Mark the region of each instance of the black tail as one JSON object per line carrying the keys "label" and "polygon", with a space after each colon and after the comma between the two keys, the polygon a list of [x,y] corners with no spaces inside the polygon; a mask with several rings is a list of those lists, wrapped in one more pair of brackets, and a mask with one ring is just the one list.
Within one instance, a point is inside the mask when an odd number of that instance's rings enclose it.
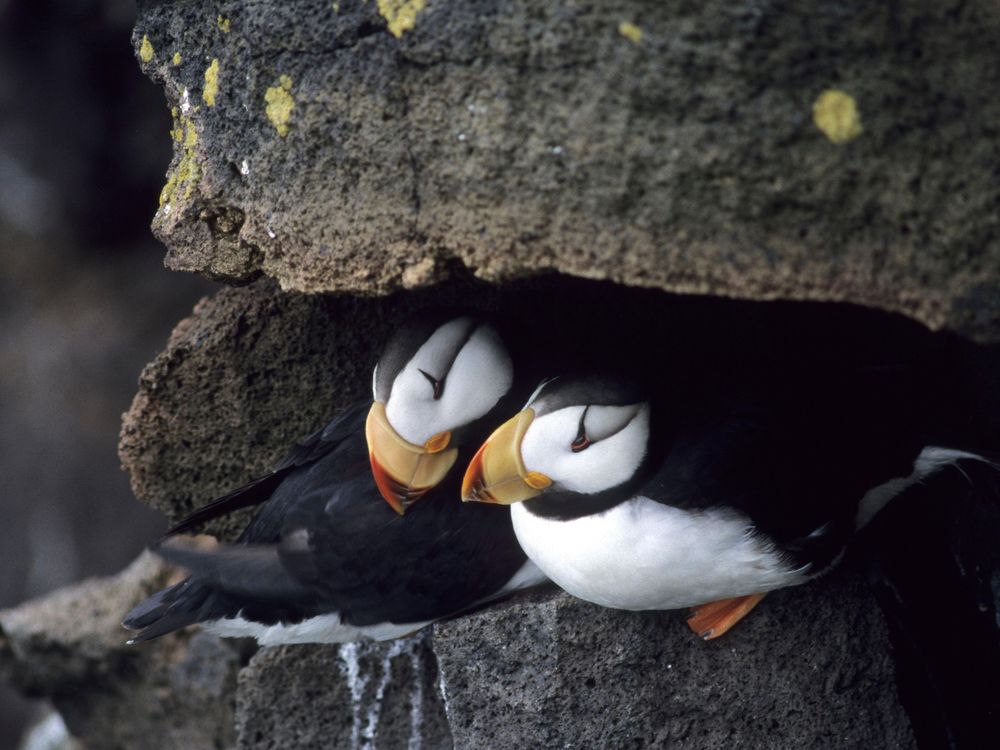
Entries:
{"label": "black tail", "polygon": [[232,615],[232,610],[225,598],[192,577],[156,593],[139,604],[126,615],[122,623],[126,629],[142,631],[130,639],[128,643],[137,643],[150,640],[190,625]]}

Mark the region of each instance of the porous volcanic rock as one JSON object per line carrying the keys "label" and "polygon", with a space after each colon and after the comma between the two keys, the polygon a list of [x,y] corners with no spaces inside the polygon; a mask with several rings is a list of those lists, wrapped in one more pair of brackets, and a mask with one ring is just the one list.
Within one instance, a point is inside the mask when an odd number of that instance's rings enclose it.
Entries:
{"label": "porous volcanic rock", "polygon": [[10,610],[0,611],[0,676],[31,697],[47,697],[62,716],[70,732],[90,750],[158,749],[229,747],[234,739],[234,698],[240,655],[234,644],[199,632],[174,634],[142,648],[126,645],[128,635],[120,626],[122,615],[147,595],[166,584],[171,572],[146,552],[117,577],[89,580]]}
{"label": "porous volcanic rock", "polygon": [[237,746],[240,750],[373,747],[396,750],[419,747],[447,750],[453,744],[437,687],[438,676],[435,658],[429,644],[429,631],[425,630],[416,636],[387,643],[361,643],[338,646],[297,646],[262,649],[240,674],[236,708]]}
{"label": "porous volcanic rock", "polygon": [[699,642],[683,624],[683,612],[627,613],[601,608],[565,595],[534,595],[474,616],[435,625],[434,637],[447,713],[456,747],[687,748],[694,750],[719,747],[911,748],[916,746],[908,719],[895,694],[895,674],[882,615],[868,588],[845,572],[813,586],[770,593],[749,619],[720,640]]}
{"label": "porous volcanic rock", "polygon": [[169,248],[168,265],[231,280],[247,280],[262,272],[294,291],[376,293],[432,283],[463,265],[485,280],[499,281],[549,270],[672,291],[741,297],[848,301],[907,313],[934,328],[945,327],[985,341],[1000,341],[1000,141],[997,137],[1000,8],[989,0],[957,4],[812,2],[795,4],[713,0],[704,3],[448,2],[274,0],[146,2],[141,7],[133,41],[145,71],[162,85],[175,116],[175,155],[153,229]]}

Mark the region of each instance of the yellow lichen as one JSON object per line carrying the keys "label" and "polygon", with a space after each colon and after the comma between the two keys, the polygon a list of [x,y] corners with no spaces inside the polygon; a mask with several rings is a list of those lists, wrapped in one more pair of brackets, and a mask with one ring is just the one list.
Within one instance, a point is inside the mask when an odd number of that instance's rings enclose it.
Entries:
{"label": "yellow lichen", "polygon": [[197,144],[198,138],[197,132],[194,127],[193,122],[186,118],[185,125],[185,135],[184,144],[185,148],[191,149]]}
{"label": "yellow lichen", "polygon": [[172,58],[172,63],[175,67],[181,65],[182,61],[182,56],[180,52],[175,52]]}
{"label": "yellow lichen", "polygon": [[401,37],[403,33],[414,28],[417,15],[426,8],[426,0],[377,0],[378,11],[387,22],[389,31],[397,38]]}
{"label": "yellow lichen", "polygon": [[279,78],[279,86],[268,88],[265,94],[266,110],[266,115],[281,137],[285,137],[289,131],[288,124],[295,104],[293,96],[291,95],[292,81],[290,77],[282,74]]}
{"label": "yellow lichen", "polygon": [[153,47],[147,35],[144,35],[141,41],[139,53],[140,60],[144,63],[148,63],[153,59],[155,52]]}
{"label": "yellow lichen", "polygon": [[219,60],[215,57],[209,66],[205,71],[204,76],[205,83],[203,91],[203,99],[208,107],[212,107],[215,105],[219,87],[218,81],[219,71]]}
{"label": "yellow lichen", "polygon": [[167,181],[162,190],[159,199],[160,207],[179,201],[188,199],[200,180],[200,166],[197,160],[194,148],[198,141],[197,132],[192,121],[185,117],[177,119],[175,111],[174,127],[171,134],[175,141],[182,144],[182,151],[176,164],[168,175]]}
{"label": "yellow lichen", "polygon": [[219,15],[217,18],[217,24],[219,29],[224,33],[229,33],[231,30],[231,21],[229,18]]}
{"label": "yellow lichen", "polygon": [[863,131],[857,106],[853,97],[843,91],[835,89],[830,89],[823,92],[813,104],[812,111],[814,124],[822,131],[830,141],[836,144],[846,143],[860,135]]}
{"label": "yellow lichen", "polygon": [[641,43],[643,36],[643,32],[641,28],[632,22],[626,21],[622,21],[618,26],[618,33],[627,40],[636,45]]}
{"label": "yellow lichen", "polygon": [[332,9],[334,13],[339,13],[340,9],[340,5],[338,2],[334,2],[333,4],[332,2]]}

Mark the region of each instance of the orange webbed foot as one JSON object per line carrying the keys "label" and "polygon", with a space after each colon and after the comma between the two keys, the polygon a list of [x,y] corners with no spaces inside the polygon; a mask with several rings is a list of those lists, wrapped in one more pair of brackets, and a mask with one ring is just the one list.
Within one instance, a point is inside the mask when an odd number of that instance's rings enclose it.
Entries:
{"label": "orange webbed foot", "polygon": [[687,619],[687,625],[696,635],[705,640],[711,640],[722,636],[753,609],[765,596],[761,593],[710,602],[694,607]]}

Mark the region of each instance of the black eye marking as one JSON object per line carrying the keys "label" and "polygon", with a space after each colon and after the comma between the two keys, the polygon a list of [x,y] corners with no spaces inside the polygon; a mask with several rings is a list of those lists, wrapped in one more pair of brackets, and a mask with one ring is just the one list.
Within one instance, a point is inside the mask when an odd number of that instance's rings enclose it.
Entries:
{"label": "black eye marking", "polygon": [[433,388],[433,400],[438,400],[442,397],[445,382],[445,378],[437,379],[423,370],[418,368],[418,370],[431,384]]}
{"label": "black eye marking", "polygon": [[586,434],[585,423],[585,419],[589,406],[588,404],[581,415],[577,434],[571,444],[571,450],[575,453],[581,452],[590,446],[592,442]]}

